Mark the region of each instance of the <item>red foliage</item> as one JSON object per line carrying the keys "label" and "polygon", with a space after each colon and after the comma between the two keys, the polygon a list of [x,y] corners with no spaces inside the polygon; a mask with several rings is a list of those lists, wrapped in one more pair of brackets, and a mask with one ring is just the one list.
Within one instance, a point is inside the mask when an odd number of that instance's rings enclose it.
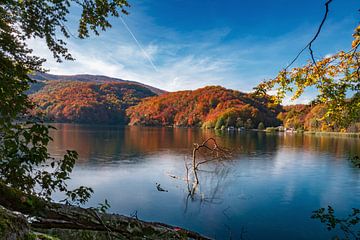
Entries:
{"label": "red foliage", "polygon": [[181,91],[163,94],[164,95],[144,99],[141,103],[128,109],[127,113],[130,118],[130,125],[180,126],[197,126],[206,125],[213,127],[219,118],[230,113],[236,117],[242,117],[245,121],[250,118],[256,124],[262,121],[267,126],[279,125],[279,121],[275,118],[282,108],[278,106],[272,108],[267,108],[268,99],[264,98],[259,99],[252,95],[243,93],[218,86],[210,86],[191,91]]}
{"label": "red foliage", "polygon": [[62,122],[100,123],[127,123],[127,118],[124,111],[129,107],[137,104],[142,98],[156,95],[148,89],[138,85],[126,83],[93,83],[70,81],[52,81],[47,83],[41,90],[29,96],[35,104],[35,111],[45,114],[46,118],[53,121]]}

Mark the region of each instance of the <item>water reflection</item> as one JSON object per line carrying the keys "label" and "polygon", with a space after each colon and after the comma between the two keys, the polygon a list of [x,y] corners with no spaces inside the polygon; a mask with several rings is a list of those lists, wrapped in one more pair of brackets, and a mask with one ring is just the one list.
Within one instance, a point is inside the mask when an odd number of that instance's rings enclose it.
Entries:
{"label": "water reflection", "polygon": [[[57,140],[51,145],[51,152],[57,154],[61,154],[64,149],[76,149],[80,155],[81,162],[86,162],[101,154],[107,153],[105,157],[116,156],[121,156],[125,157],[138,154],[155,154],[155,153],[168,150],[175,153],[184,154],[191,152],[192,144],[214,136],[220,145],[232,149],[238,153],[249,154],[273,154],[278,150],[279,146],[294,149],[300,148],[304,151],[319,152],[327,152],[339,157],[345,154],[356,154],[359,150],[360,144],[360,140],[356,138],[337,138],[325,136],[302,135],[290,134],[268,134],[261,132],[242,133],[234,132],[191,129],[175,128],[154,128],[132,127],[100,126],[61,124],[55,124],[59,131],[52,131],[52,137]],[[122,160],[120,159],[109,159],[108,160]],[[96,160],[102,160],[103,156]]]}
{"label": "water reflection", "polygon": [[[72,176],[71,186],[86,185],[95,188],[95,194],[89,205],[95,205],[106,198],[110,201],[113,211],[129,215],[137,210],[140,219],[165,222],[190,228],[218,239],[228,239],[231,232],[233,239],[238,239],[246,233],[245,239],[329,239],[333,235],[324,229],[323,225],[309,218],[312,210],[331,204],[341,213],[345,213],[352,207],[359,207],[360,189],[360,174],[358,169],[354,169],[346,159],[349,154],[360,154],[360,140],[355,138],[343,138],[321,137],[309,135],[278,135],[255,132],[248,133],[203,131],[198,129],[186,129],[96,126],[86,126],[66,124],[56,126],[60,130],[51,132],[55,140],[49,150],[55,155],[62,155],[66,149],[76,149],[80,155],[80,159]],[[200,194],[193,199],[189,199],[185,178],[184,157],[191,157],[193,143],[201,141],[214,135],[218,144],[235,151],[234,158],[221,164],[215,163],[204,165],[199,173],[200,183]],[[170,192],[159,192],[156,188],[156,181]]]}

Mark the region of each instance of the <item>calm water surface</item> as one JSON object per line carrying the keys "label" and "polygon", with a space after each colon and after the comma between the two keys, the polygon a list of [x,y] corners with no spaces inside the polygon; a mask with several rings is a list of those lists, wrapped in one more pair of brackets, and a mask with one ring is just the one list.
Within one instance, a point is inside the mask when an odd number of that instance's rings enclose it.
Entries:
{"label": "calm water surface", "polygon": [[[355,138],[321,137],[286,134],[276,135],[254,132],[245,133],[204,131],[196,129],[150,128],[57,124],[58,130],[52,133],[54,140],[49,151],[56,156],[62,155],[66,149],[76,149],[80,156],[72,175],[70,186],[86,185],[96,190],[88,205],[95,206],[106,198],[110,203],[112,212],[129,215],[137,211],[138,218],[149,221],[158,221],[191,229],[216,239],[330,239],[335,233],[327,231],[319,221],[310,218],[312,210],[329,205],[334,207],[338,216],[345,216],[353,206],[360,208],[360,170],[353,167],[347,159],[349,155],[360,154],[360,140]],[[186,183],[183,179],[185,175],[184,159],[190,160],[193,143],[201,141],[214,135],[220,145],[234,150],[234,158],[221,163],[212,163],[202,167],[198,194],[193,198],[189,198]],[[155,183],[160,183],[168,192],[158,192]],[[170,175],[180,177],[174,179]]]}

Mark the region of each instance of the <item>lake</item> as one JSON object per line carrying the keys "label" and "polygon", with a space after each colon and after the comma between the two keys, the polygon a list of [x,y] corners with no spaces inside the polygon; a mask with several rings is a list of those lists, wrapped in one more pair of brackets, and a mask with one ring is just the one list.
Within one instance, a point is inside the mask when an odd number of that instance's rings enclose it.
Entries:
{"label": "lake", "polygon": [[[268,134],[261,132],[236,132],[178,128],[160,128],[99,126],[64,124],[53,124],[59,129],[51,133],[54,139],[49,149],[53,156],[60,156],[68,149],[76,149],[79,154],[79,159],[71,176],[70,187],[82,185],[91,187],[96,191],[87,206],[96,206],[106,198],[112,207],[108,211],[128,215],[137,215],[141,220],[162,222],[190,229],[216,239],[331,239],[336,232],[328,232],[323,224],[316,220],[310,218],[313,210],[330,205],[335,208],[336,216],[346,216],[354,206],[360,208],[360,169],[354,168],[348,160],[349,155],[360,154],[360,140],[356,138],[287,134]],[[187,184],[184,180],[186,174],[185,161],[191,161],[193,143],[200,143],[208,137],[214,137],[220,146],[232,149],[233,157],[221,162],[212,162],[201,166],[199,174],[200,182],[197,193],[193,198],[188,196]],[[169,192],[157,191],[156,183],[160,185]]]}

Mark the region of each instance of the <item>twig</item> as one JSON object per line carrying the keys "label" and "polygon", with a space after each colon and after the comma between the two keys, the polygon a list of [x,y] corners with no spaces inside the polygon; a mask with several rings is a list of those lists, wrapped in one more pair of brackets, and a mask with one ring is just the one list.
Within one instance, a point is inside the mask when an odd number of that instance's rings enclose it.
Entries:
{"label": "twig", "polygon": [[325,4],[325,13],[321,22],[316,32],[316,33],[309,43],[302,49],[290,63],[290,64],[287,65],[284,70],[286,71],[300,56],[307,48],[309,49],[312,60],[315,65],[316,65],[316,62],[313,55],[312,45],[319,35],[326,20],[328,15],[329,9],[329,5],[332,1],[333,0],[328,0]]}
{"label": "twig", "polygon": [[113,233],[107,226],[103,221],[97,212],[97,210],[95,209],[89,209],[93,211],[90,211],[93,213],[98,220],[101,225],[104,225],[102,226],[106,229],[107,233],[107,236],[109,240],[113,239],[112,238],[111,236]]}

